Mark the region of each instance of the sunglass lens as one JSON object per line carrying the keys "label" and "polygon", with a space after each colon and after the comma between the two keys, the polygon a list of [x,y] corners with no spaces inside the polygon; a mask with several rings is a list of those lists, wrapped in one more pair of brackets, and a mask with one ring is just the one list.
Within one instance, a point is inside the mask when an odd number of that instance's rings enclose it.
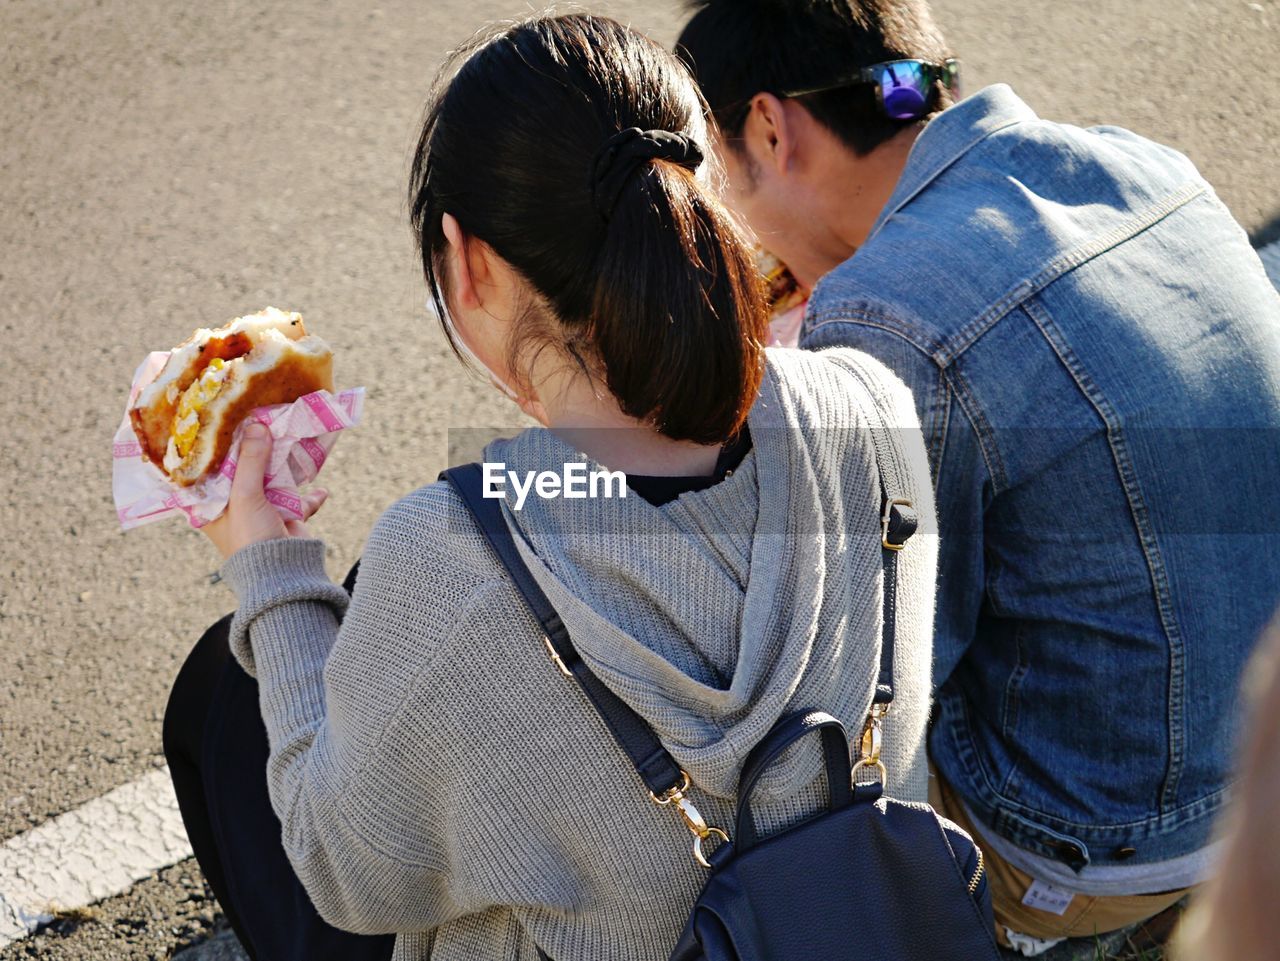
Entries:
{"label": "sunglass lens", "polygon": [[922,63],[910,61],[900,61],[880,65],[876,70],[885,112],[891,119],[908,120],[923,116],[927,111],[929,84]]}

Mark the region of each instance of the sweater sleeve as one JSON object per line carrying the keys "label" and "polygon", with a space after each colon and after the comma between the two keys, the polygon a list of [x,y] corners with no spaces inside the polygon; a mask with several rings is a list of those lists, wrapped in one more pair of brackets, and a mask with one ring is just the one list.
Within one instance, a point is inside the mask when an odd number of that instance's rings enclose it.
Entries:
{"label": "sweater sleeve", "polygon": [[[426,541],[420,518],[393,507],[370,535],[349,611],[344,591],[325,577],[321,541],[281,539],[248,546],[228,560],[221,574],[241,600],[231,631],[236,655],[247,669],[257,672],[261,710],[270,746],[267,777],[272,806],[280,820],[285,851],[321,917],[338,928],[363,933],[428,930],[477,908],[456,891],[449,872],[448,785],[430,777],[440,739],[431,727],[447,725],[417,693],[429,688],[433,659],[449,648],[457,630],[466,625],[467,578],[444,569],[434,575],[453,584],[452,593],[437,592],[425,573],[405,563],[406,548]],[[415,784],[412,802],[394,787]],[[416,750],[401,749],[410,729]]]}
{"label": "sweater sleeve", "polygon": [[230,648],[242,667],[252,676],[258,676],[255,652],[249,640],[249,629],[260,617],[267,617],[270,624],[285,618],[288,623],[286,631],[299,640],[291,652],[321,666],[337,634],[339,619],[349,605],[345,590],[330,581],[324,568],[324,544],[320,540],[284,538],[250,544],[233,555],[222,566],[220,576],[234,591],[239,602],[230,630]]}

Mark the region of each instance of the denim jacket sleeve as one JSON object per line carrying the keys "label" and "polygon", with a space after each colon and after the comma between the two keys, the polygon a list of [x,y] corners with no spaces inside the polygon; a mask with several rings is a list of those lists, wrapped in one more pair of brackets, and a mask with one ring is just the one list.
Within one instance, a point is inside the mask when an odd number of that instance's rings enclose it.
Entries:
{"label": "denim jacket sleeve", "polygon": [[820,309],[806,319],[800,347],[813,350],[839,346],[856,348],[878,359],[900,377],[912,391],[929,453],[938,509],[940,542],[933,666],[934,690],[947,680],[975,636],[984,595],[983,514],[993,494],[988,456],[996,456],[988,433],[986,449],[974,422],[982,423],[981,415],[954,369],[941,367],[926,350],[891,325],[844,317],[825,319]]}

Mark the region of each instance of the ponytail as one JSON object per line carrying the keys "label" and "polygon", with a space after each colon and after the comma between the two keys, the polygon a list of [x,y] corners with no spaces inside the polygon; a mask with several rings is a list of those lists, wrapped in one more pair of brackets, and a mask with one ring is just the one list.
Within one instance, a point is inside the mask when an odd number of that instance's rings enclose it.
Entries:
{"label": "ponytail", "polygon": [[762,343],[767,312],[759,271],[749,249],[729,217],[688,170],[668,161],[656,161],[629,181],[615,207],[598,255],[593,324],[589,336],[604,366],[608,386],[625,414],[650,422],[667,437],[703,443],[719,443],[740,429],[758,390],[762,371]]}
{"label": "ponytail", "polygon": [[683,66],[650,40],[607,18],[571,15],[537,18],[517,25],[470,51],[431,105],[416,152],[410,189],[411,214],[429,284],[443,318],[444,211],[452,213],[466,231],[487,243],[522,275],[554,316],[552,324],[526,317],[514,340],[544,339],[600,375],[623,411],[673,439],[709,444],[723,442],[741,428],[760,386],[767,312],[762,280],[745,238],[706,184],[704,105]]}

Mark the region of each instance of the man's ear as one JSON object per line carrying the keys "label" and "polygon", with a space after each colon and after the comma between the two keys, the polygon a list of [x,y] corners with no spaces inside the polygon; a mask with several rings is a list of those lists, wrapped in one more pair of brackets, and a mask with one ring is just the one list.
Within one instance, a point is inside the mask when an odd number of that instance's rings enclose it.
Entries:
{"label": "man's ear", "polygon": [[797,131],[790,121],[784,102],[772,94],[761,92],[753,97],[748,115],[744,124],[743,133],[749,151],[759,163],[769,165],[779,174],[785,174],[794,157]]}
{"label": "man's ear", "polygon": [[485,279],[480,275],[486,271],[487,265],[479,251],[474,249],[476,245],[464,233],[456,218],[447,212],[442,215],[442,229],[450,248],[451,273],[450,277],[452,292],[461,306],[472,310],[482,305],[477,289],[477,282]]}

